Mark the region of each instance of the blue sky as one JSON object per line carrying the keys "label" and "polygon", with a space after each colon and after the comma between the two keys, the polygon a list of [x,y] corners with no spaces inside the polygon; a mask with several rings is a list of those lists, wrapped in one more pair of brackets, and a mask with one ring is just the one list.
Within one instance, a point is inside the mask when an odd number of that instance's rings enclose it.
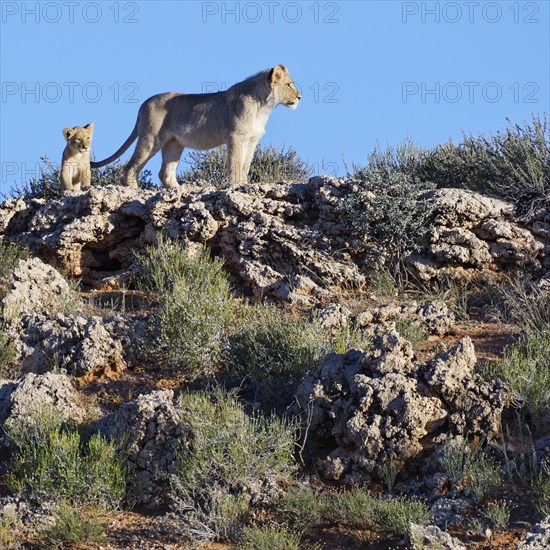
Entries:
{"label": "blue sky", "polygon": [[[549,1],[400,2],[396,1],[287,2],[283,1],[197,2],[192,1],[21,2],[1,1],[1,55],[0,192],[8,193],[10,188],[33,176],[41,155],[59,164],[64,144],[61,128],[95,122],[93,149],[97,161],[111,154],[123,143],[133,127],[139,105],[150,96],[164,91],[201,92],[225,87],[267,68],[283,62],[301,88],[303,100],[295,112],[279,106],[273,113],[262,142],[294,147],[317,173],[345,174],[345,165],[361,164],[377,143],[382,146],[397,144],[408,136],[425,147],[461,137],[463,130],[474,133],[496,131],[506,125],[506,117],[517,123],[549,110],[550,24]],[[157,183],[160,154],[147,164]],[[122,158],[129,159],[133,146]]]}

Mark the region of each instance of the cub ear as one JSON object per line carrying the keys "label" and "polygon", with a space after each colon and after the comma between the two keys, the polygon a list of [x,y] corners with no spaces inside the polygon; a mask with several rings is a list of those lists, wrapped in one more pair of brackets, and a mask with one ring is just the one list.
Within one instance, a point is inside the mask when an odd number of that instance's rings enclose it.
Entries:
{"label": "cub ear", "polygon": [[74,135],[75,131],[73,128],[63,128],[62,133],[66,140],[68,140]]}
{"label": "cub ear", "polygon": [[90,123],[85,126],[84,125],[84,129],[86,129],[90,135],[93,133],[94,127],[94,123]]}
{"label": "cub ear", "polygon": [[280,81],[285,73],[287,72],[285,67],[283,65],[279,65],[275,67],[274,67],[271,72],[271,81],[272,83],[276,83]]}

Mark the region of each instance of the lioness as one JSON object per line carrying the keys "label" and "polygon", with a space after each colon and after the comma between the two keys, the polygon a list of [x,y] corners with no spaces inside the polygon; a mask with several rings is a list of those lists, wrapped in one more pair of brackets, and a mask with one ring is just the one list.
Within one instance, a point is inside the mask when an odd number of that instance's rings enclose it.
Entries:
{"label": "lioness", "polygon": [[90,150],[94,125],[91,123],[83,127],[79,126],[71,128],[63,128],[62,132],[67,142],[67,144],[63,152],[60,178],[62,191],[74,191],[85,190],[91,187],[90,154]]}
{"label": "lioness", "polygon": [[149,159],[162,149],[162,164],[159,177],[165,187],[177,187],[176,172],[180,158],[185,147],[204,150],[226,144],[228,148],[228,181],[234,183],[246,183],[255,147],[265,131],[266,124],[273,108],[280,104],[296,109],[301,96],[284,65],[278,65],[234,85],[224,92],[197,94],[165,93],[153,96],[145,101],[139,109],[136,123],[131,134],[117,152],[103,161],[90,163],[92,167],[99,168],[120,157],[138,137],[134,153],[124,169],[125,183],[130,187],[137,188],[137,177]]}

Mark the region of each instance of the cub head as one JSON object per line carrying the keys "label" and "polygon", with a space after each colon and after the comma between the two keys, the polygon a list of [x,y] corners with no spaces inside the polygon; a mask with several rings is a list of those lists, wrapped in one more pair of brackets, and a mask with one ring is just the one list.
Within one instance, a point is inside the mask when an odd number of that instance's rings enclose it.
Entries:
{"label": "cub head", "polygon": [[90,123],[84,127],[78,126],[71,128],[65,128],[61,131],[67,142],[67,147],[75,152],[84,153],[89,152],[91,146],[94,124]]}
{"label": "cub head", "polygon": [[294,82],[288,73],[287,68],[283,65],[278,65],[269,71],[269,76],[271,83],[272,95],[276,105],[281,104],[291,109],[296,109],[301,98],[301,95]]}

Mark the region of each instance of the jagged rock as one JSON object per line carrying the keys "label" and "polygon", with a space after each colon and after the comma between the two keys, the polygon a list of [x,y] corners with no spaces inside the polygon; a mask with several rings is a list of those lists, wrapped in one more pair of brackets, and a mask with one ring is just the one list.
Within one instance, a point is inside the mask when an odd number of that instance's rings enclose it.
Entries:
{"label": "jagged rock", "polygon": [[404,304],[392,304],[379,307],[371,307],[364,310],[355,315],[354,319],[360,328],[364,328],[372,324],[378,324],[399,321],[403,321],[410,322],[420,327],[428,334],[445,335],[455,322],[455,317],[453,313],[444,302],[437,300],[420,306],[414,301]]}
{"label": "jagged rock", "polygon": [[[545,262],[545,244],[540,235],[540,226],[533,224],[529,227],[523,227],[513,219],[514,209],[513,205],[497,199],[486,197],[471,191],[460,189],[439,189],[426,195],[426,200],[432,200],[434,207],[434,227],[422,252],[410,255],[406,260],[407,265],[415,276],[422,281],[453,279],[467,279],[480,272],[488,272],[497,275],[511,268],[521,268],[533,273],[540,273],[541,263]],[[534,233],[534,227],[538,229],[538,233]]]}
{"label": "jagged rock", "polygon": [[416,314],[419,320],[420,325],[425,329],[428,334],[433,334],[441,336],[447,333],[454,324],[455,322],[455,315],[443,301],[437,300],[420,306],[417,310]]}
{"label": "jagged rock", "polygon": [[437,526],[429,525],[425,526],[412,523],[409,528],[409,536],[413,550],[466,550],[466,547],[461,544],[447,533],[440,530]]}
{"label": "jagged rock", "polygon": [[486,383],[473,372],[475,357],[470,339],[466,337],[447,352],[442,352],[426,363],[416,363],[410,343],[403,339],[393,330],[378,332],[371,347],[366,353],[353,349],[344,355],[333,354],[299,386],[292,412],[301,414],[308,427],[309,437],[329,450],[318,459],[317,467],[324,477],[349,483],[364,482],[379,474],[379,468],[388,462],[400,467],[423,451],[445,426],[445,433],[463,433],[464,430],[490,438],[496,433],[501,412],[506,402],[505,391],[498,382]]}
{"label": "jagged rock", "polygon": [[129,471],[126,498],[131,505],[140,504],[148,506],[166,504],[168,483],[167,474],[174,472],[176,457],[176,446],[183,433],[179,412],[174,404],[173,390],[158,390],[146,395],[141,395],[135,400],[120,406],[118,410],[100,420],[94,427],[102,435],[123,445],[127,452],[127,464]]}
{"label": "jagged rock", "polygon": [[516,550],[541,550],[550,548],[550,516],[548,516],[533,527],[524,540],[517,546]]}
{"label": "jagged rock", "polygon": [[48,373],[40,375],[30,373],[15,381],[4,382],[0,387],[0,425],[6,426],[15,421],[24,418],[45,406],[51,406],[55,408],[61,418],[78,423],[82,421],[86,414],[80,403],[79,397],[68,376],[64,374]]}
{"label": "jagged rock", "polygon": [[336,333],[348,324],[350,316],[350,312],[342,305],[333,303],[316,311],[314,314],[319,326],[328,331]]}
{"label": "jagged rock", "polygon": [[60,313],[52,317],[33,315],[23,316],[9,328],[9,333],[13,345],[18,355],[21,372],[42,373],[56,367],[62,369],[75,376],[89,375],[110,377],[126,368],[121,341],[112,335],[107,328],[114,320],[107,320],[100,317],[90,317],[66,315]]}
{"label": "jagged rock", "polygon": [[26,260],[19,260],[12,273],[11,281],[11,287],[2,301],[7,317],[14,317],[21,314],[52,314],[65,308],[69,302],[76,301],[67,282],[60,273],[37,258],[33,258]]}
{"label": "jagged rock", "polygon": [[[96,188],[47,203],[35,200],[25,203],[22,199],[6,201],[0,206],[0,238],[27,246],[33,254],[50,264],[82,278],[84,284],[100,286],[121,284],[136,272],[135,252],[155,242],[160,231],[180,240],[191,249],[206,242],[224,258],[226,267],[253,295],[303,305],[312,305],[334,299],[334,288],[361,288],[365,283],[365,258],[353,250],[357,235],[339,209],[343,198],[359,186],[357,181],[318,176],[305,183],[246,184],[217,190],[211,186],[187,184],[174,189],[144,190],[115,186]],[[541,214],[531,221],[521,223],[513,219],[514,207],[510,204],[461,189],[438,189],[425,196],[433,201],[435,226],[420,252],[405,259],[415,277],[424,281],[441,278],[467,278],[480,271],[495,274],[521,268],[539,276],[550,268],[550,245],[546,228],[550,216]]]}

